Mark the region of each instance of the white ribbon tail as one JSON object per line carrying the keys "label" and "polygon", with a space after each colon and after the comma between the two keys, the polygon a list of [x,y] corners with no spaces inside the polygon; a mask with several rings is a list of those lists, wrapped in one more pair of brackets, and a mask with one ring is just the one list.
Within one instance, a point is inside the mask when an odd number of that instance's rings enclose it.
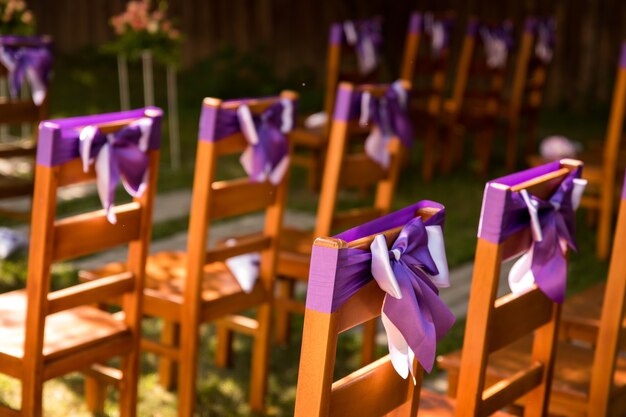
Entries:
{"label": "white ribbon tail", "polygon": [[281,99],[281,103],[283,107],[281,115],[281,132],[286,133],[290,132],[293,128],[293,119],[294,121],[293,115],[294,111],[293,106],[293,101],[286,99]]}
{"label": "white ribbon tail", "polygon": [[413,370],[413,362],[415,357],[414,353],[409,346],[406,340],[398,329],[384,313],[381,314],[381,319],[386,332],[390,358],[393,366],[397,373],[404,379],[408,378],[409,373],[412,375],[414,384],[416,384],[416,379]]}
{"label": "white ribbon tail", "polygon": [[351,21],[346,21],[343,25],[344,32],[348,45],[354,46],[356,44],[357,40],[357,36],[356,29],[353,22]]}
{"label": "white ribbon tail", "polygon": [[398,97],[399,103],[402,108],[405,109],[407,108],[407,99],[408,101],[407,92],[402,85],[401,81],[396,81],[390,85],[395,90]]}
{"label": "white ribbon tail", "polygon": [[249,107],[245,105],[241,105],[237,110],[237,114],[240,124],[242,132],[250,144],[255,145],[259,143],[259,139]]}
{"label": "white ribbon tail", "polygon": [[360,105],[360,109],[359,126],[367,126],[370,118],[370,111],[371,93],[367,91],[362,93]]}
{"label": "white ribbon tail", "polygon": [[[239,159],[242,166],[245,172],[250,176],[252,175],[252,168],[253,150],[252,146],[248,146],[241,155]],[[260,178],[254,178],[252,179],[258,181],[262,181],[266,178],[264,172],[261,171]]]}
{"label": "white ribbon tail", "polygon": [[[402,297],[400,287],[391,266],[388,247],[384,235],[377,235],[371,243],[370,248],[372,255],[372,261],[371,268],[372,274],[381,289],[396,299],[401,299]],[[393,253],[396,259],[400,257],[398,253]]]}
{"label": "white ribbon tail", "polygon": [[444,240],[442,227],[438,225],[425,226],[428,237],[428,248],[438,270],[438,275],[432,276],[429,274],[431,281],[439,288],[445,288],[450,287],[449,273]]}
{"label": "white ribbon tail", "polygon": [[306,118],[304,122],[304,126],[308,129],[313,129],[325,126],[328,122],[328,116],[326,112],[319,112],[311,115]]}
{"label": "white ribbon tail", "polygon": [[6,51],[5,47],[4,46],[0,46],[0,62],[9,72],[13,72],[15,69],[16,63]]}
{"label": "white ribbon tail", "polygon": [[571,198],[572,196],[572,205],[575,211],[580,205],[581,199],[588,182],[586,179],[578,178],[574,178],[573,183],[574,187],[573,188]]}
{"label": "white ribbon tail", "polygon": [[362,58],[359,62],[360,72],[363,74],[367,74],[371,72],[376,68],[377,64],[377,58],[375,48],[373,43],[370,38],[365,38],[362,44]]}
{"label": "white ribbon tail", "polygon": [[521,256],[514,264],[509,272],[508,281],[512,293],[520,295],[532,290],[535,283],[535,279],[531,269],[532,263],[532,257],[534,242],[528,251]]}
{"label": "white ribbon tail", "polygon": [[79,137],[79,152],[81,159],[84,173],[86,173],[89,171],[91,147],[97,131],[97,128],[94,126],[85,126],[81,131]]}
{"label": "white ribbon tail", "polygon": [[366,139],[364,146],[366,154],[374,161],[380,165],[385,169],[389,168],[390,158],[389,151],[387,147],[387,143],[381,130],[379,127],[374,127]]}
{"label": "white ribbon tail", "polygon": [[27,68],[26,72],[29,82],[31,86],[33,102],[38,106],[42,104],[45,99],[47,90],[46,86],[43,81],[39,77],[35,71],[31,68]]}
{"label": "white ribbon tail", "polygon": [[253,290],[259,275],[259,269],[260,255],[257,253],[249,253],[230,258],[225,261],[227,266],[245,293],[251,293]]}
{"label": "white ribbon tail", "polygon": [[532,200],[527,190],[523,189],[520,192],[520,193],[527,207],[528,212],[530,216],[531,233],[534,241],[542,241],[543,239],[541,226],[538,215],[537,204],[536,202]]}
{"label": "white ribbon tail", "polygon": [[272,184],[277,185],[281,182],[285,175],[289,167],[290,161],[290,155],[285,155],[272,171],[269,176],[269,180]]}
{"label": "white ribbon tail", "polygon": [[102,148],[98,154],[95,163],[97,189],[100,200],[105,210],[108,221],[112,224],[116,224],[117,221],[115,213],[113,210],[112,203],[109,199],[110,165],[110,146],[107,142]]}

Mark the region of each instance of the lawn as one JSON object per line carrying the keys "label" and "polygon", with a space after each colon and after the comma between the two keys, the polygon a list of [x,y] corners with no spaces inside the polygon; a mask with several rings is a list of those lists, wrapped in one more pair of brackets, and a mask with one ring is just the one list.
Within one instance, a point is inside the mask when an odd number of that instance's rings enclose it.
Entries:
{"label": "lawn", "polygon": [[[320,87],[308,70],[302,69],[280,78],[275,76],[275,70],[263,57],[262,51],[252,55],[240,55],[230,49],[225,49],[212,58],[181,74],[179,79],[182,150],[185,163],[179,172],[170,172],[168,149],[164,147],[162,167],[159,179],[159,192],[191,187],[195,146],[201,99],[207,95],[225,98],[274,94],[284,87],[301,91],[301,110],[312,110],[321,102]],[[448,258],[451,268],[472,260],[475,250],[477,225],[485,179],[477,178],[473,173],[470,164],[450,176],[437,178],[430,184],[423,184],[420,179],[420,143],[411,151],[410,162],[402,173],[394,206],[400,208],[421,199],[428,199],[442,202],[447,208],[446,237]],[[116,67],[114,59],[87,50],[80,54],[59,57],[56,68],[51,107],[53,116],[58,117],[118,110]],[[236,366],[228,370],[216,369],[213,364],[214,339],[211,326],[203,329],[198,398],[198,409],[201,416],[252,416],[246,404],[251,343],[245,336],[236,338]],[[298,364],[302,319],[293,322],[295,336],[288,347],[274,347],[272,354],[268,416],[292,416]],[[608,113],[604,111],[580,116],[556,109],[544,112],[539,137],[559,133],[580,141],[602,137]],[[574,293],[606,276],[607,265],[594,258],[595,235],[580,213],[578,229],[579,254],[572,254],[568,293]],[[46,416],[89,416],[83,404],[81,375],[74,374],[47,383],[45,390]],[[139,411],[142,416],[176,416],[176,396],[158,386],[155,357],[145,354],[142,364]],[[23,254],[7,261],[0,261],[0,292],[24,286],[26,260]],[[316,196],[305,188],[304,172],[294,169],[289,198],[289,208],[314,212],[316,208]],[[340,347],[337,374],[344,374],[358,365],[359,332],[354,332],[343,337]],[[8,377],[0,376],[0,400],[16,407],[19,403],[19,385]],[[154,226],[154,238],[165,238],[186,228],[188,218],[184,217]],[[99,202],[95,196],[64,203],[58,210],[64,214],[97,207]],[[64,264],[55,265],[53,281],[60,287],[76,281],[76,272]],[[462,342],[463,324],[461,320],[448,337],[440,345],[441,352],[458,348]],[[131,85],[137,86],[131,97],[134,105],[140,106],[141,92],[138,66],[131,69]],[[111,390],[106,411],[107,415],[117,415],[116,391]],[[359,201],[359,194],[342,195],[342,205],[349,206]],[[146,334],[157,334],[158,323],[147,319],[145,329]],[[165,103],[164,88],[157,88],[157,104]],[[164,86],[164,73],[156,71],[156,85]],[[491,176],[503,175],[505,171],[496,169]]]}

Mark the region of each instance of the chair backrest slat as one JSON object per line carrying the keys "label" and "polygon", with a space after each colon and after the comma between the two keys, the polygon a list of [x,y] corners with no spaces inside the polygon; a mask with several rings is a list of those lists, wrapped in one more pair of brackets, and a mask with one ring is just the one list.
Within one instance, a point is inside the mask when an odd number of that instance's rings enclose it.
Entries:
{"label": "chair backrest slat", "polygon": [[[113,209],[117,217],[117,224],[112,224],[108,221],[104,211],[79,215],[57,221],[54,228],[54,251],[52,257],[53,262],[65,260],[95,253],[127,243],[140,238],[140,221],[142,217],[142,206],[136,202],[126,204],[118,206]],[[98,240],[92,237],[98,235]]]}
{"label": "chair backrest slat", "polygon": [[[236,216],[259,211],[275,203],[275,194],[272,192],[275,187],[269,182],[263,182],[259,183],[251,182],[246,178],[241,180],[213,182],[212,191],[214,202],[211,212],[211,219],[218,219]],[[247,202],[241,205],[242,200],[242,196],[246,197],[243,201]]]}

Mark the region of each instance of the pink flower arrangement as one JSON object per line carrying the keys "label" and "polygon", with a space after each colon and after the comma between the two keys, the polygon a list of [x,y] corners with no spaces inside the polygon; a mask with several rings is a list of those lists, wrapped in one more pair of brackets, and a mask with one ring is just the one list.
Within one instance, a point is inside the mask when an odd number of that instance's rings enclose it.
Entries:
{"label": "pink flower arrangement", "polygon": [[31,11],[27,9],[26,1],[22,0],[0,0],[0,34],[5,35],[31,35],[34,31],[34,17]]}
{"label": "pink flower arrangement", "polygon": [[132,0],[127,3],[126,11],[111,18],[110,22],[115,33],[118,37],[116,41],[107,48],[113,52],[126,54],[135,59],[143,50],[150,50],[158,60],[168,63],[178,61],[178,47],[182,39],[181,33],[175,28],[167,16],[167,1],[160,1],[156,10],[151,10],[152,0]]}

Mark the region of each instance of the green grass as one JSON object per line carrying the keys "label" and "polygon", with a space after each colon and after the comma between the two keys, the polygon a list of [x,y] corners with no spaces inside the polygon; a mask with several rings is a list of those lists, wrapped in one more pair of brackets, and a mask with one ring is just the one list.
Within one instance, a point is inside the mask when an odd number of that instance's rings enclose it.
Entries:
{"label": "green grass", "polygon": [[[263,57],[262,50],[254,54],[242,55],[227,48],[179,76],[182,153],[184,161],[183,168],[177,172],[170,171],[167,139],[164,148],[158,186],[159,192],[191,188],[201,98],[207,96],[226,98],[274,94],[282,88],[294,88],[301,92],[301,110],[314,110],[321,102],[319,85],[307,69],[301,69],[281,78],[275,76],[276,71]],[[475,249],[477,225],[485,180],[475,176],[469,165],[447,177],[440,177],[425,185],[420,178],[420,142],[410,155],[411,162],[402,173],[394,205],[397,209],[425,198],[443,203],[447,211],[445,232],[449,265],[453,267],[472,260]],[[74,56],[61,56],[57,62],[52,99],[52,116],[57,117],[117,110],[118,102],[115,60],[87,50]],[[201,416],[254,416],[247,407],[248,377],[251,344],[250,339],[242,336],[235,339],[236,360],[234,369],[219,370],[213,365],[214,339],[211,326],[204,326],[199,364],[198,409]],[[274,347],[272,351],[267,416],[292,416],[298,367],[302,318],[298,316],[293,323],[294,338],[286,348]],[[594,259],[595,233],[585,222],[582,213],[579,217],[578,233],[579,253],[571,255],[568,294],[576,292],[606,277],[607,265]],[[600,111],[585,115],[574,115],[557,110],[543,113],[539,137],[557,133],[585,142],[590,138],[602,138],[608,113]],[[89,416],[84,405],[81,378],[77,373],[46,383],[45,394],[46,416]],[[176,395],[160,388],[156,375],[157,364],[154,356],[145,355],[142,361],[139,410],[141,416],[176,416]],[[26,259],[23,253],[9,260],[0,262],[0,292],[23,287],[26,279]],[[318,198],[306,189],[304,171],[293,169],[289,199],[290,208],[315,212]],[[342,337],[339,347],[336,374],[343,376],[358,365],[360,332],[352,332]],[[60,216],[99,207],[98,197],[90,196],[60,204],[58,211]],[[186,230],[188,218],[184,217],[155,225],[153,235],[156,240]],[[19,383],[0,375],[0,400],[16,407],[19,403]],[[446,338],[438,344],[438,353],[445,353],[460,348],[465,324],[461,319]],[[52,280],[56,288],[76,283],[76,273],[63,263],[54,267]],[[141,84],[137,63],[131,66],[132,104],[141,106]],[[356,191],[341,194],[340,207],[350,207],[361,202],[364,198]],[[111,389],[106,406],[106,415],[117,415],[117,393]],[[220,175],[227,177],[241,171],[235,160],[223,166]],[[147,320],[144,329],[147,335],[157,335],[160,327],[155,320]],[[505,174],[501,168],[502,154],[497,154],[492,177]],[[155,76],[156,86],[164,86],[164,72],[157,69]],[[156,88],[158,105],[165,105],[164,88]],[[128,198],[121,190],[117,196],[118,203]],[[501,140],[496,148],[502,152]],[[387,348],[380,346],[380,354]]]}

